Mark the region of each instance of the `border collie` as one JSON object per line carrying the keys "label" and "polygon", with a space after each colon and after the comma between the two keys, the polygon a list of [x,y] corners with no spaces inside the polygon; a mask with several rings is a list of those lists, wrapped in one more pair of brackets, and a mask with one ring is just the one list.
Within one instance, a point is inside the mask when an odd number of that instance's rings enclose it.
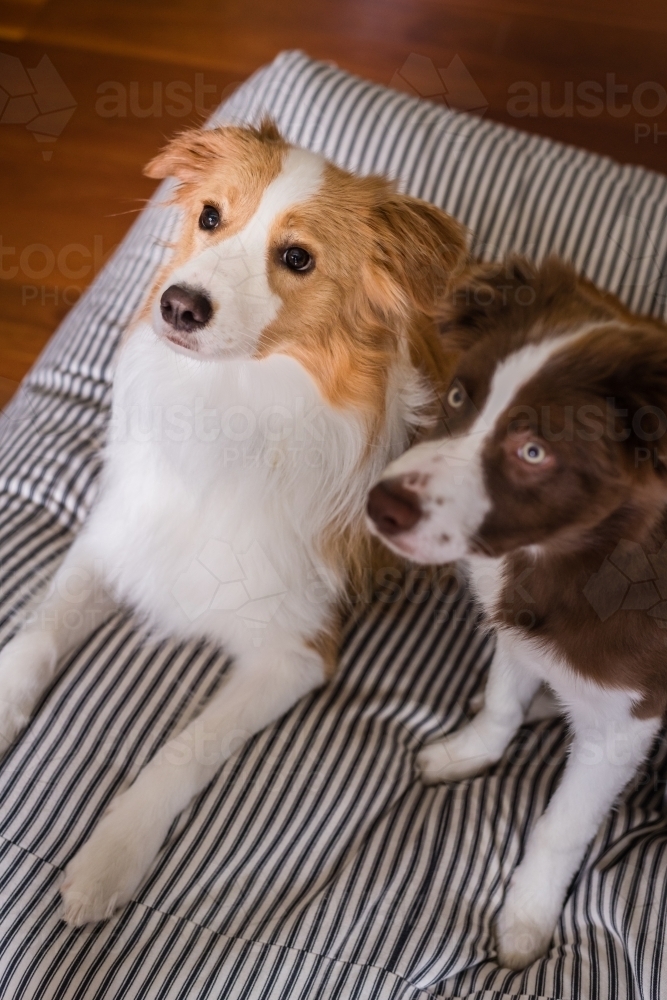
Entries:
{"label": "border collie", "polygon": [[[462,562],[498,639],[481,710],[469,725],[421,749],[417,766],[425,783],[453,781],[476,775],[499,760],[516,732],[538,687],[545,682],[554,692],[568,718],[573,736],[568,762],[559,787],[528,837],[522,860],[513,875],[496,926],[499,959],[503,965],[519,970],[547,950],[570,884],[599,825],[644,760],[660,730],[667,702],[667,594],[652,583],[667,565],[667,327],[653,319],[635,316],[554,258],[537,267],[517,257],[500,264],[478,264],[455,287],[442,328],[444,345],[458,352],[458,363],[444,398],[449,436],[420,443],[389,465],[368,501],[370,527],[393,551],[418,563]],[[628,589],[627,578],[645,582]],[[522,588],[511,586],[521,576]]]}
{"label": "border collie", "polygon": [[[382,177],[355,177],[310,152],[288,145],[269,121],[257,129],[233,127],[189,131],[175,138],[146,169],[151,178],[175,177],[174,200],[182,210],[182,227],[170,260],[160,273],[140,316],[120,349],[113,391],[112,421],[98,499],[47,593],[0,656],[0,734],[13,741],[63,660],[120,603],[136,612],[156,635],[212,640],[231,655],[233,664],[222,687],[196,718],[141,771],[133,784],[114,799],[90,838],[68,864],[62,887],[65,920],[74,926],[105,918],[134,894],[178,813],[209,783],[243,732],[249,738],[326,680],[335,660],[337,611],[351,581],[361,576],[370,559],[365,519],[366,494],[388,460],[403,452],[414,429],[428,420],[447,361],[432,318],[452,272],[466,254],[461,226],[432,205],[400,194]],[[82,626],[67,625],[74,598]]]}

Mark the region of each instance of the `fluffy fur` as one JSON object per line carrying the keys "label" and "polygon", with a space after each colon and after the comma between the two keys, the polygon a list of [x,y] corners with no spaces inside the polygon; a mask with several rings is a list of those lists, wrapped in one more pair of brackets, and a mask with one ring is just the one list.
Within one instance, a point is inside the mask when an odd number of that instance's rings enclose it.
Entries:
{"label": "fluffy fur", "polygon": [[[633,316],[554,259],[537,268],[515,257],[499,265],[478,265],[455,289],[442,327],[446,344],[459,351],[459,361],[444,402],[450,436],[414,447],[389,466],[368,502],[372,527],[394,550],[418,562],[463,561],[490,623],[497,628],[497,645],[481,710],[470,725],[421,751],[417,762],[424,782],[459,780],[479,773],[502,756],[542,681],[554,691],[570,721],[574,738],[564,776],[546,811],[530,833],[521,862],[513,874],[497,924],[498,953],[502,964],[518,970],[546,951],[567,890],[602,819],[648,753],[667,709],[666,641],[662,579],[667,551],[667,329],[655,320]],[[629,579],[645,581],[618,595],[619,567]]]}
{"label": "fluffy fur", "polygon": [[[401,453],[418,424],[427,422],[447,360],[431,324],[450,274],[464,254],[463,232],[455,222],[431,206],[398,194],[381,178],[354,178],[309,152],[288,146],[269,122],[259,129],[223,128],[178,136],[148,167],[150,177],[175,177],[174,199],[183,211],[182,231],[138,321],[123,344],[115,376],[112,419],[99,497],[47,594],[0,656],[0,732],[11,742],[56,672],[59,660],[120,603],[132,608],[158,634],[213,640],[233,656],[233,665],[221,690],[197,718],[140,773],[133,785],[116,798],[89,839],[68,865],[62,888],[65,920],[74,925],[105,918],[134,894],[176,815],[208,783],[244,732],[249,737],[326,679],[334,661],[337,613],[351,578],[359,578],[370,559],[363,518],[366,492],[389,458]],[[306,268],[295,271],[284,255],[295,248],[309,260]],[[83,624],[73,629],[67,613],[74,599]],[[184,762],[183,745],[194,749]]]}

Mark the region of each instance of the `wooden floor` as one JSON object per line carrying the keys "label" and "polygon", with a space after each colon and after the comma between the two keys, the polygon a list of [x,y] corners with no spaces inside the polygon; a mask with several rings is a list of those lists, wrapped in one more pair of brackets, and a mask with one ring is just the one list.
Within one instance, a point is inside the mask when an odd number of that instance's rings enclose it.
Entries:
{"label": "wooden floor", "polygon": [[664,0],[481,0],[310,0],[306,4],[259,0],[0,0],[0,335],[0,401],[8,398],[68,308],[96,273],[154,187],[141,173],[141,167],[171,132],[198,122],[235,86],[283,48],[299,48],[366,77],[594,150],[627,162],[667,171],[667,5]]}

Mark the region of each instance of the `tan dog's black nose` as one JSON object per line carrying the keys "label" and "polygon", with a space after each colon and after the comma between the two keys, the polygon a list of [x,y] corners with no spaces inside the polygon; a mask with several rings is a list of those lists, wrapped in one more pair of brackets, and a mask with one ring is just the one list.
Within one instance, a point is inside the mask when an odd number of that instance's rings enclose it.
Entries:
{"label": "tan dog's black nose", "polygon": [[367,513],[382,534],[389,536],[395,535],[410,529],[420,520],[422,513],[419,499],[417,495],[403,486],[400,478],[382,480],[370,491],[367,504]]}
{"label": "tan dog's black nose", "polygon": [[205,326],[211,317],[213,311],[211,303],[207,297],[202,293],[186,286],[172,285],[162,294],[160,302],[160,310],[163,318],[174,330],[191,332]]}

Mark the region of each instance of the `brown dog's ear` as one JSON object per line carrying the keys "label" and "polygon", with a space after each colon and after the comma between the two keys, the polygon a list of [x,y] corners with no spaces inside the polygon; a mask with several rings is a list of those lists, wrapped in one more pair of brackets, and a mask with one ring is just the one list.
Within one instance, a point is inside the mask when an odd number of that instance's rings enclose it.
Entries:
{"label": "brown dog's ear", "polygon": [[660,474],[667,487],[667,325],[653,318],[635,317],[632,326],[612,321],[601,325],[572,346],[569,353],[571,371],[568,375],[568,383],[594,393],[599,398],[599,411],[606,414],[599,430],[628,449],[632,468],[640,473],[651,468]]}
{"label": "brown dog's ear", "polygon": [[517,255],[513,255],[500,262],[489,263],[475,262],[452,283],[439,318],[440,332],[450,345],[466,350],[483,334],[513,321],[511,317],[513,308],[520,310],[535,303],[538,269],[530,261]]}
{"label": "brown dog's ear", "polygon": [[491,331],[515,333],[546,321],[556,326],[566,324],[574,317],[604,321],[615,316],[600,296],[595,300],[569,263],[551,256],[539,265],[522,256],[512,254],[498,262],[475,262],[452,283],[439,318],[440,332],[451,349],[466,350],[485,334]]}
{"label": "brown dog's ear", "polygon": [[383,289],[387,298],[407,299],[414,308],[428,315],[437,315],[453,274],[460,270],[467,256],[465,229],[460,223],[435,206],[420,200],[391,191],[374,206],[372,221],[381,270],[393,286],[393,296]]}

